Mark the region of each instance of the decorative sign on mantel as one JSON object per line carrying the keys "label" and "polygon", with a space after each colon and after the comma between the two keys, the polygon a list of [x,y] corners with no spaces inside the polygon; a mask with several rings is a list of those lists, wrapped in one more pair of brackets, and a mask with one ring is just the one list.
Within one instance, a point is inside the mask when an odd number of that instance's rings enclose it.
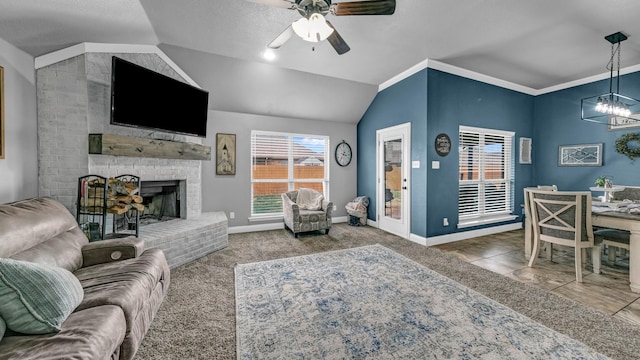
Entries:
{"label": "decorative sign on mantel", "polygon": [[199,144],[184,142],[132,137],[128,136],[109,134],[89,134],[89,154],[97,154],[117,156],[145,157],[152,158],[178,159],[189,160],[211,160],[211,147]]}

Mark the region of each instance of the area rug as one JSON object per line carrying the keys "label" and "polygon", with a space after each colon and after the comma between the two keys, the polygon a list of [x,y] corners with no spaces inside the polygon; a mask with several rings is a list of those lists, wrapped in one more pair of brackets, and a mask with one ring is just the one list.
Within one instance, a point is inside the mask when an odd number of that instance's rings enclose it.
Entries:
{"label": "area rug", "polygon": [[372,245],[362,247],[240,265],[235,267],[237,358],[242,359],[344,359],[390,358],[525,359],[607,359],[583,344],[548,328],[508,308],[381,245]]}

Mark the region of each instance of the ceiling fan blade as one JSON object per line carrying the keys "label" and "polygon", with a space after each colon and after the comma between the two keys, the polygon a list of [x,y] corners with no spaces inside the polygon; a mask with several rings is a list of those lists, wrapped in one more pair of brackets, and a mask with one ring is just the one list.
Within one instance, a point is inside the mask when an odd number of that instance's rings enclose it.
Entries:
{"label": "ceiling fan blade", "polygon": [[270,6],[283,8],[290,9],[296,9],[296,5],[294,0],[245,0],[251,2]]}
{"label": "ceiling fan blade", "polygon": [[286,29],[275,38],[272,42],[268,44],[268,47],[272,49],[277,49],[282,46],[282,45],[288,41],[294,32],[291,24]]}
{"label": "ceiling fan blade", "polygon": [[335,16],[358,15],[391,15],[395,13],[396,1],[394,0],[373,0],[371,1],[365,1],[343,2],[331,5],[331,11]]}
{"label": "ceiling fan blade", "polygon": [[327,24],[334,30],[330,36],[327,39],[333,47],[338,54],[341,55],[349,51],[350,47],[348,45],[344,40],[339,34],[332,24],[328,21],[327,20]]}

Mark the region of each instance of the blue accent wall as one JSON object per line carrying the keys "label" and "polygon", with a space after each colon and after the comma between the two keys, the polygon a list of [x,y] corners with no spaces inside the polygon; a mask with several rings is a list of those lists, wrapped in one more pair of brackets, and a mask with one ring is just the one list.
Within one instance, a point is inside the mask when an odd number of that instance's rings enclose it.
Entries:
{"label": "blue accent wall", "polygon": [[[532,137],[533,96],[528,95],[432,69],[426,69],[380,92],[358,124],[358,194],[369,196],[372,200],[369,209],[369,218],[375,220],[376,208],[376,130],[404,123],[411,122],[412,130],[412,149],[411,160],[420,162],[420,168],[411,170],[411,232],[417,236],[428,237],[457,232],[458,180],[458,126],[462,125],[491,128],[516,132],[515,143],[517,152],[517,137]],[[516,165],[516,180],[515,203],[515,214],[521,215],[522,188],[530,183],[533,175],[532,165]],[[436,154],[434,144],[435,138],[439,133],[447,133],[453,142],[451,152],[444,158]],[[433,160],[440,161],[440,170],[430,169]],[[450,226],[444,227],[441,220],[446,216],[449,220]]]}
{"label": "blue accent wall", "polygon": [[[458,183],[458,127],[462,125],[511,131],[515,132],[514,145],[515,184],[514,189],[514,215],[522,215],[523,187],[555,184],[562,190],[588,190],[599,175],[612,177],[614,184],[640,186],[640,159],[633,161],[615,151],[615,142],[623,133],[640,133],[640,127],[609,131],[606,126],[581,120],[581,98],[607,93],[609,86],[608,79],[536,96],[529,95],[432,69],[425,69],[382,91],[378,94],[358,124],[358,194],[370,196],[369,218],[375,220],[376,208],[376,130],[408,122],[412,125],[412,160],[420,161],[420,169],[412,169],[411,232],[416,235],[428,237],[475,229],[473,228],[457,229]],[[585,166],[558,166],[558,146],[564,145],[589,144],[603,143],[603,165],[595,167]],[[640,72],[621,76],[620,92],[624,95],[640,99]],[[518,164],[519,137],[532,137],[532,164]],[[434,147],[435,137],[441,133],[447,133],[453,142],[451,152],[445,157],[438,156]],[[440,161],[440,169],[431,169],[431,161]],[[441,220],[445,217],[449,219],[450,226],[444,227]]]}
{"label": "blue accent wall", "polygon": [[369,219],[375,220],[376,208],[376,130],[411,122],[411,161],[420,161],[421,167],[411,171],[411,217],[412,221],[411,232],[417,234],[426,234],[426,228],[426,197],[426,144],[424,140],[426,136],[427,96],[427,70],[423,70],[404,80],[378,93],[374,100],[359,123],[357,130],[358,157],[357,186],[358,195],[364,195],[370,198],[368,213]]}
{"label": "blue accent wall", "polygon": [[[518,165],[517,156],[520,137],[532,137],[533,96],[436,70],[429,69],[428,84],[427,145],[426,147],[429,165],[432,160],[440,160],[440,169],[434,170],[429,166],[427,173],[428,182],[427,187],[427,237],[468,230],[472,228],[457,230],[458,216],[458,133],[460,125],[509,131],[515,132],[513,147],[515,157],[514,214],[520,216],[521,212],[520,206],[523,202],[523,187],[528,186],[533,174],[532,165]],[[452,151],[445,157],[441,157],[435,152],[434,139],[440,133],[447,133],[452,141]],[[449,226],[442,226],[444,217],[449,219]]]}
{"label": "blue accent wall", "polygon": [[[616,152],[615,141],[623,134],[640,132],[640,128],[609,130],[606,125],[587,122],[580,119],[581,112],[580,99],[609,92],[609,79],[599,81],[538,96],[535,99],[534,149],[533,153],[535,166],[534,184],[556,184],[560,190],[586,190],[593,185],[596,177],[603,175],[613,178],[613,184],[630,185],[640,185],[640,161],[633,162],[623,155]],[[603,166],[558,166],[558,146],[563,145],[590,144],[593,143],[603,143]],[[640,99],[640,72],[620,76],[620,94]],[[597,196],[603,194],[593,193]]]}

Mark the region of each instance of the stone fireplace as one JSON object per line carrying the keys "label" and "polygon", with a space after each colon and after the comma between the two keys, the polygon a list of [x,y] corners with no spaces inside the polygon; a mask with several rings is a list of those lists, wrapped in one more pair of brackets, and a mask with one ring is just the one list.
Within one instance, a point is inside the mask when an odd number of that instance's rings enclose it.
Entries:
{"label": "stone fireplace", "polygon": [[[149,192],[160,190],[157,194],[149,194],[149,206],[156,208],[160,206],[157,196],[163,195],[162,214],[159,218],[170,216],[173,220],[140,227],[140,236],[146,239],[146,247],[161,247],[165,252],[171,267],[190,261],[207,253],[225,247],[227,243],[226,218],[223,212],[202,214],[201,209],[201,160],[194,160],[98,155],[89,155],[88,134],[110,134],[202,144],[201,138],[134,128],[123,127],[110,124],[111,62],[114,55],[152,70],[179,80],[185,80],[156,53],[127,53],[87,52],[37,69],[39,195],[53,197],[62,203],[75,215],[78,178],[90,174],[111,177],[127,174],[139,176],[143,185],[149,183]],[[197,242],[198,246],[186,246],[177,242],[182,237],[186,243]],[[165,200],[174,202],[172,206],[164,207]],[[201,239],[194,238],[194,234],[200,234]],[[203,240],[209,236],[209,242]]]}
{"label": "stone fireplace", "polygon": [[50,65],[37,70],[39,164],[39,195],[55,197],[75,214],[75,199],[78,178],[88,174],[95,174],[107,177],[129,174],[139,176],[142,181],[169,180],[185,181],[185,195],[182,199],[185,203],[184,219],[201,214],[201,161],[189,160],[98,155],[88,155],[88,133],[104,133],[176,141],[183,141],[201,144],[203,139],[189,136],[119,126],[110,124],[110,103],[111,59],[114,55],[182,81],[182,77],[156,54],[107,53],[86,53]]}

